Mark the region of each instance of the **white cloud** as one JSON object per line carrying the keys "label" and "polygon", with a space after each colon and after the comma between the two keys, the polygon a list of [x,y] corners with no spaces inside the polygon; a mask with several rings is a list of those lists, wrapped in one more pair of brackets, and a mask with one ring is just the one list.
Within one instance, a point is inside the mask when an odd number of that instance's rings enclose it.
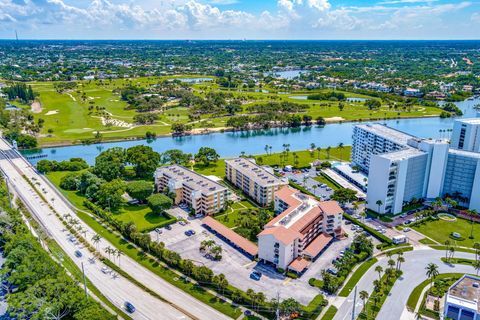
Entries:
{"label": "white cloud", "polygon": [[472,14],[471,19],[473,22],[480,23],[480,12],[476,12]]}

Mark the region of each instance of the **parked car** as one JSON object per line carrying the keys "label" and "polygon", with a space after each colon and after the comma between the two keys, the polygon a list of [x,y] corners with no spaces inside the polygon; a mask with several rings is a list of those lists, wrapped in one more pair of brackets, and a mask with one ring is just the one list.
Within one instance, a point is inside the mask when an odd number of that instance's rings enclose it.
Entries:
{"label": "parked car", "polygon": [[159,228],[156,228],[155,231],[159,234],[163,233],[161,232],[163,231]]}
{"label": "parked car", "polygon": [[124,305],[127,312],[132,313],[134,313],[136,309],[135,308],[133,304],[127,301],[126,301]]}
{"label": "parked car", "polygon": [[172,229],[171,225],[166,225],[168,226],[165,226],[166,231],[167,230],[171,230]]}
{"label": "parked car", "polygon": [[185,226],[187,223],[185,221],[181,220],[179,222],[180,225]]}
{"label": "parked car", "polygon": [[404,228],[403,231],[403,232],[407,232],[411,231],[411,228],[407,227],[408,228]]}
{"label": "parked car", "polygon": [[185,235],[190,236],[195,235],[195,231],[191,229],[186,231],[185,230]]}
{"label": "parked car", "polygon": [[104,267],[101,268],[101,271],[105,274],[107,274],[111,272],[112,271],[108,268],[104,266]]}
{"label": "parked car", "polygon": [[75,256],[79,258],[83,256],[84,255],[80,252],[82,251],[76,250],[74,254],[75,254]]}
{"label": "parked car", "polygon": [[257,271],[254,271],[250,274],[250,278],[254,280],[259,281],[261,279],[262,275],[261,273]]}
{"label": "parked car", "polygon": [[333,275],[337,275],[338,272],[337,269],[333,268],[329,268],[328,267],[327,272]]}

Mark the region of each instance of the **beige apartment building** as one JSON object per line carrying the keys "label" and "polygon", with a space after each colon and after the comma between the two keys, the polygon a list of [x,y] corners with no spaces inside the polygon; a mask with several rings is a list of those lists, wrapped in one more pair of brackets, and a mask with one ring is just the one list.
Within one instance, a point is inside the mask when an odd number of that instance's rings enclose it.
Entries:
{"label": "beige apartment building", "polygon": [[171,192],[175,194],[175,204],[185,203],[194,210],[196,214],[211,215],[215,214],[225,208],[228,194],[228,189],[220,184],[211,180],[206,177],[184,167],[177,165],[170,165],[172,166],[158,167],[154,175],[155,185],[157,192]]}
{"label": "beige apartment building", "polygon": [[264,207],[270,205],[274,200],[274,193],[285,185],[289,185],[287,181],[279,178],[264,168],[258,165],[252,160],[244,158],[234,158],[236,159],[225,160],[226,169],[225,170],[227,180],[240,189],[258,204]]}
{"label": "beige apartment building", "polygon": [[285,186],[275,193],[275,212],[279,214],[264,226],[264,230],[258,234],[258,257],[263,261],[273,264],[276,268],[287,269],[300,273],[304,272],[312,260],[316,259],[328,246],[333,239],[341,235],[341,224],[343,211],[336,201],[319,201],[289,186]]}

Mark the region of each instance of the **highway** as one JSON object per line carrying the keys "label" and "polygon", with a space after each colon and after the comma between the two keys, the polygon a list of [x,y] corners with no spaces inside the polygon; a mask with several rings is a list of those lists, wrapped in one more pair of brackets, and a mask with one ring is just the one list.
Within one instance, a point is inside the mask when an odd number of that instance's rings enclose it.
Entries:
{"label": "highway", "polygon": [[[439,259],[445,256],[445,251],[431,249],[427,247],[423,247],[403,254],[405,261],[401,266],[403,273],[402,277],[397,280],[389,294],[377,316],[377,319],[388,320],[414,320],[416,316],[412,313],[407,311],[406,304],[409,296],[413,289],[426,279],[425,268],[429,262],[437,264],[439,273],[475,273],[474,267],[465,265],[455,265],[451,266],[444,263]],[[373,288],[373,281],[378,278],[378,273],[374,271],[376,266],[379,265],[386,270],[388,258],[383,255],[375,265],[371,266],[357,284],[357,295],[355,313],[356,317],[362,311],[363,304],[358,295],[360,291],[365,290],[371,295]],[[333,320],[350,320],[352,317],[354,290],[341,304],[336,315]],[[467,253],[457,252],[454,257],[463,258],[474,259],[474,255]],[[397,258],[394,254],[393,259]]]}
{"label": "highway", "polygon": [[[104,257],[115,263],[117,259],[108,255],[104,250],[107,247],[115,247],[103,238],[98,244],[94,244],[91,239],[96,233],[77,216],[75,212],[62,196],[40,175],[36,171],[28,162],[10,147],[4,140],[0,138],[0,168],[8,179],[10,188],[18,195],[41,224],[47,229],[47,233],[56,241],[79,267],[83,261],[87,278],[113,303],[121,309],[125,301],[131,302],[137,309],[131,316],[135,319],[195,319],[229,319],[229,317],[206,305],[156,275],[126,255],[121,256],[120,268],[140,283],[162,297],[165,301],[155,298],[128,280],[120,276],[113,278],[111,274],[106,274],[101,270],[103,266],[101,262],[90,263],[89,259],[94,257],[87,249],[79,249],[83,254],[82,258],[77,258],[74,252],[80,248],[70,240],[69,235],[61,221],[49,207],[49,205],[62,216],[66,214],[78,219],[81,225],[86,232],[83,236],[93,247],[97,247]],[[37,190],[41,190],[43,198],[49,203],[47,204],[27,182],[22,175],[34,183]]]}

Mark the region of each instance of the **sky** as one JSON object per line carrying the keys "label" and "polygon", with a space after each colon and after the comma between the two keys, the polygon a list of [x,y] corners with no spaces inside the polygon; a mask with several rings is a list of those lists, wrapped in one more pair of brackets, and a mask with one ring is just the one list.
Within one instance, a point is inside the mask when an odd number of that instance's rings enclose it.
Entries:
{"label": "sky", "polygon": [[480,39],[480,0],[0,0],[0,39],[14,38],[16,29],[20,39],[293,39],[473,39]]}

